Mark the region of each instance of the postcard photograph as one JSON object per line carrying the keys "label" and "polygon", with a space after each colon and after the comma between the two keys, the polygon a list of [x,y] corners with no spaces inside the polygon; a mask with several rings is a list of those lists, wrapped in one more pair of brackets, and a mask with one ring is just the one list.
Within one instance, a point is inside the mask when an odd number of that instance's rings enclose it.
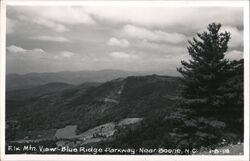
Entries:
{"label": "postcard photograph", "polygon": [[244,27],[244,7],[224,6],[191,6],[185,7],[157,5],[114,5],[89,5],[6,5],[6,41],[5,50],[6,54],[5,75],[5,152],[6,156],[15,154],[38,155],[140,155],[184,156],[199,155],[211,156],[218,155],[229,155],[244,156],[245,132],[244,94],[245,89],[244,74],[245,69],[244,32],[249,29]]}

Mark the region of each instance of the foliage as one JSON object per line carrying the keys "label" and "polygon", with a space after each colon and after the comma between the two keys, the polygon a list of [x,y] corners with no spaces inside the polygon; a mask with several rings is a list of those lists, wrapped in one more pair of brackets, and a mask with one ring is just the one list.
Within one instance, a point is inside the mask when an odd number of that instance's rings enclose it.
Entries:
{"label": "foliage", "polygon": [[[87,87],[82,85],[76,87],[68,88],[64,90],[43,96],[24,100],[20,100],[16,98],[18,100],[7,100],[6,104],[7,120],[18,120],[21,127],[20,130],[26,131],[33,130],[41,130],[62,128],[68,125],[78,125],[77,133],[80,133],[98,125],[114,121],[118,121],[124,118],[131,117],[145,117],[156,111],[162,111],[166,108],[171,108],[174,102],[170,98],[175,96],[177,87],[180,83],[176,77],[158,76],[154,75],[154,76],[129,77],[124,79],[107,82],[98,86]],[[112,103],[103,101],[106,98],[114,99],[118,101],[117,103]],[[118,95],[118,92],[124,83],[124,87],[122,93]],[[79,91],[74,91],[76,89]]]}
{"label": "foliage", "polygon": [[181,61],[183,67],[177,68],[177,69],[183,76],[182,80],[183,80],[184,87],[182,92],[182,96],[187,99],[188,99],[187,103],[189,103],[192,108],[212,108],[215,110],[223,103],[218,101],[217,97],[223,94],[219,89],[222,84],[227,80],[230,75],[230,67],[228,59],[224,59],[225,53],[228,48],[228,42],[230,38],[230,33],[227,32],[223,33],[219,33],[221,25],[219,24],[213,23],[207,26],[208,31],[203,32],[197,34],[198,38],[193,37],[193,41],[189,41],[188,51],[190,56],[191,56],[191,60],[187,61]]}
{"label": "foliage", "polygon": [[[191,58],[191,60],[185,61],[181,61],[182,67],[176,69],[182,74],[182,82],[183,86],[180,99],[182,103],[180,106],[190,109],[192,112],[186,113],[186,115],[195,119],[199,117],[212,118],[211,123],[206,125],[211,129],[209,130],[219,134],[215,137],[219,138],[223,136],[223,132],[217,129],[224,129],[236,133],[243,139],[243,68],[244,64],[243,60],[236,61],[238,60],[231,61],[225,58],[225,53],[228,48],[228,43],[230,39],[230,32],[220,33],[221,24],[211,23],[207,28],[208,31],[202,33],[198,33],[197,37],[193,37],[193,41],[189,41],[188,51]],[[205,136],[201,133],[199,133],[199,136]],[[190,130],[190,136],[192,133]]]}

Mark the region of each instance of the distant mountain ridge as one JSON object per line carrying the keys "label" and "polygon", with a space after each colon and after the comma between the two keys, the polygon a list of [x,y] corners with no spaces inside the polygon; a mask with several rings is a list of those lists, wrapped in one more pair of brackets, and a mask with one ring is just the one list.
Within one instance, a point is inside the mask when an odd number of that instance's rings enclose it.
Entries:
{"label": "distant mountain ridge", "polygon": [[76,85],[87,82],[104,82],[121,77],[126,77],[135,75],[145,75],[141,72],[136,72],[117,70],[110,70],[106,69],[108,70],[92,71],[64,71],[60,72],[42,73],[30,73],[22,75],[16,74],[7,74],[6,79],[6,89],[9,90],[24,89],[33,87],[43,85],[54,82],[57,82],[69,84]]}
{"label": "distant mountain ridge", "polygon": [[[7,120],[17,120],[20,124],[22,130],[38,130],[45,129],[62,128],[68,125],[78,125],[78,131],[82,132],[98,125],[127,118],[143,118],[150,115],[155,112],[163,110],[163,111],[171,109],[173,102],[171,98],[176,96],[176,90],[180,83],[178,78],[174,77],[154,75],[149,75],[145,76],[131,76],[124,78],[115,79],[101,84],[95,83],[85,83],[80,85],[74,86],[66,84],[58,83],[49,84],[22,90],[17,90],[21,93],[31,93],[28,98],[23,99],[22,94],[18,96],[16,92],[16,97],[12,97],[10,93],[15,93],[15,91],[7,91],[6,106],[6,114]],[[31,94],[38,89],[40,90],[41,95]],[[56,89],[54,92],[49,91],[52,87]]]}
{"label": "distant mountain ridge", "polygon": [[32,97],[38,97],[43,95],[47,95],[47,94],[59,92],[65,90],[69,88],[73,88],[75,86],[73,85],[72,85],[64,83],[49,83],[44,85],[32,87],[27,89],[19,89],[7,92],[6,97],[8,99],[25,100],[26,98],[28,99]]}

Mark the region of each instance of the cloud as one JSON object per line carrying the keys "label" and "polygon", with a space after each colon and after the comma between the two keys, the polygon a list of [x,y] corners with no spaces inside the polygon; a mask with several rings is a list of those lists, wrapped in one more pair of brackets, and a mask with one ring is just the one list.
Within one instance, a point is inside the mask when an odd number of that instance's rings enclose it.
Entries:
{"label": "cloud", "polygon": [[129,7],[123,6],[125,7],[90,7],[82,8],[88,13],[96,17],[96,18],[120,23],[131,23],[137,25],[147,26],[170,27],[178,25],[183,28],[190,27],[198,29],[202,28],[209,23],[216,21],[216,22],[220,22],[224,24],[233,24],[237,25],[242,23],[243,13],[243,9],[239,7],[179,7],[160,7],[162,6],[154,7]]}
{"label": "cloud", "polygon": [[31,6],[27,7],[15,7],[14,9],[19,12],[27,16],[35,18],[40,18],[56,22],[65,24],[69,24],[73,25],[78,24],[94,24],[95,22],[91,17],[91,16],[84,11],[81,7],[63,6],[57,7],[59,6],[45,6],[47,7],[39,6]]}
{"label": "cloud", "polygon": [[34,6],[22,7],[18,6],[20,7],[13,7],[13,8],[19,15],[19,19],[25,21],[31,22],[45,27],[61,33],[62,32],[69,31],[69,28],[65,26],[67,25],[86,24],[94,24],[95,22],[91,17],[91,16],[86,13],[82,9],[78,7],[64,6],[56,7],[50,6],[43,7],[45,6]]}
{"label": "cloud", "polygon": [[69,31],[69,29],[63,25],[58,23],[53,22],[53,21],[41,18],[37,18],[39,19],[33,19],[31,20],[32,22],[37,24],[40,25],[41,25],[48,28],[53,30],[57,32],[62,32]]}
{"label": "cloud", "polygon": [[164,56],[175,57],[175,58],[179,55],[185,54],[188,55],[188,52],[185,45],[181,44],[181,45],[166,44],[162,43],[155,43],[144,41],[139,41],[141,42],[136,42],[136,46],[133,49],[136,51],[141,51],[147,55],[147,58],[145,59],[160,58],[160,59]]}
{"label": "cloud", "polygon": [[[36,12],[38,15],[48,19],[52,20],[66,24],[73,24],[71,25],[78,24],[93,24],[95,23],[91,16],[85,12],[79,7],[74,7],[65,6],[61,7],[47,7],[42,10],[39,10]],[[36,11],[35,7],[34,8]]]}
{"label": "cloud", "polygon": [[[47,28],[52,30],[56,32],[63,33],[61,32],[69,31],[69,30],[66,26],[54,21],[52,21],[48,19],[42,17],[36,16],[38,17],[34,17],[31,13],[31,15],[26,14],[28,13],[21,13],[23,12],[19,13],[18,17],[17,17],[19,20],[20,21],[30,22],[35,24],[40,25]],[[18,7],[18,11],[20,10]]]}
{"label": "cloud", "polygon": [[[42,71],[79,70],[121,69],[124,70],[163,70],[167,72],[170,70],[176,72],[176,67],[182,66],[180,61],[189,59],[186,40],[193,37],[197,32],[206,30],[207,25],[212,22],[218,22],[222,23],[222,30],[230,30],[232,38],[229,43],[229,51],[225,57],[235,58],[242,57],[243,44],[243,9],[239,7],[170,7],[160,6],[156,7],[152,6],[125,6],[121,7],[95,6],[91,7],[41,6],[8,6],[7,16],[18,23],[11,26],[10,31],[15,33],[7,35],[7,42],[9,49],[7,49],[7,59],[12,61],[9,66],[17,66],[11,72],[27,72],[22,66],[29,66],[29,72]],[[44,48],[47,54],[35,54],[42,53]],[[74,40],[78,40],[73,43],[66,43]],[[48,43],[43,43],[39,41],[45,41]],[[61,42],[56,44],[51,42]]]}
{"label": "cloud", "polygon": [[127,60],[134,60],[140,58],[136,55],[134,55],[123,52],[113,52],[109,54],[110,56],[116,59]]}
{"label": "cloud", "polygon": [[39,48],[34,48],[36,49],[28,50],[29,51],[39,53],[45,53],[45,51]]}
{"label": "cloud", "polygon": [[186,36],[182,34],[176,33],[170,33],[164,32],[160,30],[152,30],[154,31],[145,28],[133,26],[134,25],[127,25],[123,27],[122,31],[124,36],[128,36],[134,38],[141,39],[147,41],[160,42],[164,42],[176,44],[181,43],[185,41],[186,41]]}
{"label": "cloud", "polygon": [[96,23],[94,19],[99,20],[104,20],[109,21],[115,23],[129,23],[134,25],[147,27],[152,26],[172,28],[180,27],[177,29],[183,29],[187,28],[200,29],[206,27],[207,24],[213,22],[219,22],[225,25],[233,24],[236,25],[241,25],[243,20],[243,9],[239,7],[172,7],[134,7],[124,6],[110,7],[106,6],[98,7],[99,6],[89,7],[55,6],[46,7],[42,6],[31,6],[27,7],[13,7],[19,12],[35,19],[40,18],[63,24],[68,24],[72,25],[79,24],[94,24]]}
{"label": "cloud", "polygon": [[79,56],[78,54],[68,51],[62,51],[58,53],[55,53],[53,56],[51,55],[54,60],[55,58],[58,62],[59,63],[66,63],[63,61],[68,60],[72,61],[70,62],[76,62],[74,63],[79,62],[84,59],[81,57],[76,57],[74,56]]}
{"label": "cloud", "polygon": [[18,46],[12,45],[10,46],[8,46],[7,49],[8,52],[15,53],[25,52],[27,50],[25,49],[24,49]]}
{"label": "cloud", "polygon": [[111,37],[107,43],[107,45],[111,46],[126,47],[130,46],[130,44],[128,40],[124,39],[120,39],[120,40],[116,38],[112,37],[112,39]]}
{"label": "cloud", "polygon": [[65,58],[69,58],[75,55],[76,54],[68,51],[64,51],[62,52],[61,52],[60,56]]}
{"label": "cloud", "polygon": [[17,21],[9,18],[7,16],[6,22],[7,26],[6,27],[6,33],[9,34],[13,33],[14,31],[14,29],[17,23]]}
{"label": "cloud", "polygon": [[44,41],[59,42],[70,42],[70,40],[64,37],[58,36],[50,36],[45,35],[41,36],[31,37],[31,39],[39,40]]}
{"label": "cloud", "polygon": [[228,44],[229,47],[233,48],[241,46],[242,48],[243,44],[243,31],[236,28],[237,27],[227,26],[222,26],[221,29],[221,31],[226,31],[230,32],[231,36],[231,38]]}
{"label": "cloud", "polygon": [[232,60],[238,60],[243,58],[243,52],[241,51],[235,50],[230,51],[225,53],[225,58]]}
{"label": "cloud", "polygon": [[46,52],[42,49],[38,48],[30,49],[31,50],[25,49],[24,48],[14,45],[9,46],[7,48],[7,52],[11,53],[30,54],[42,54]]}

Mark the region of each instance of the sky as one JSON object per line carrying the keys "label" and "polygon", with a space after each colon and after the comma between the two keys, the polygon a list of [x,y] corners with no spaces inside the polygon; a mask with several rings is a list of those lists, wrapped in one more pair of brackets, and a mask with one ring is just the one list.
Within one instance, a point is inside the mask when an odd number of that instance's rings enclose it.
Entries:
{"label": "sky", "polygon": [[109,7],[87,6],[7,6],[7,18],[6,67],[7,73],[15,73],[22,74],[34,72],[51,72],[64,71],[97,70],[110,69],[132,71],[146,71],[156,73],[161,73],[171,75],[178,75],[176,68],[181,66],[181,60],[186,60],[190,58],[187,51],[187,40],[191,40],[197,33],[205,31],[208,24],[214,22],[218,22],[222,24],[221,32],[230,31],[231,35],[228,52],[225,54],[227,59],[239,59],[243,57],[243,9],[236,7],[149,7]]}

